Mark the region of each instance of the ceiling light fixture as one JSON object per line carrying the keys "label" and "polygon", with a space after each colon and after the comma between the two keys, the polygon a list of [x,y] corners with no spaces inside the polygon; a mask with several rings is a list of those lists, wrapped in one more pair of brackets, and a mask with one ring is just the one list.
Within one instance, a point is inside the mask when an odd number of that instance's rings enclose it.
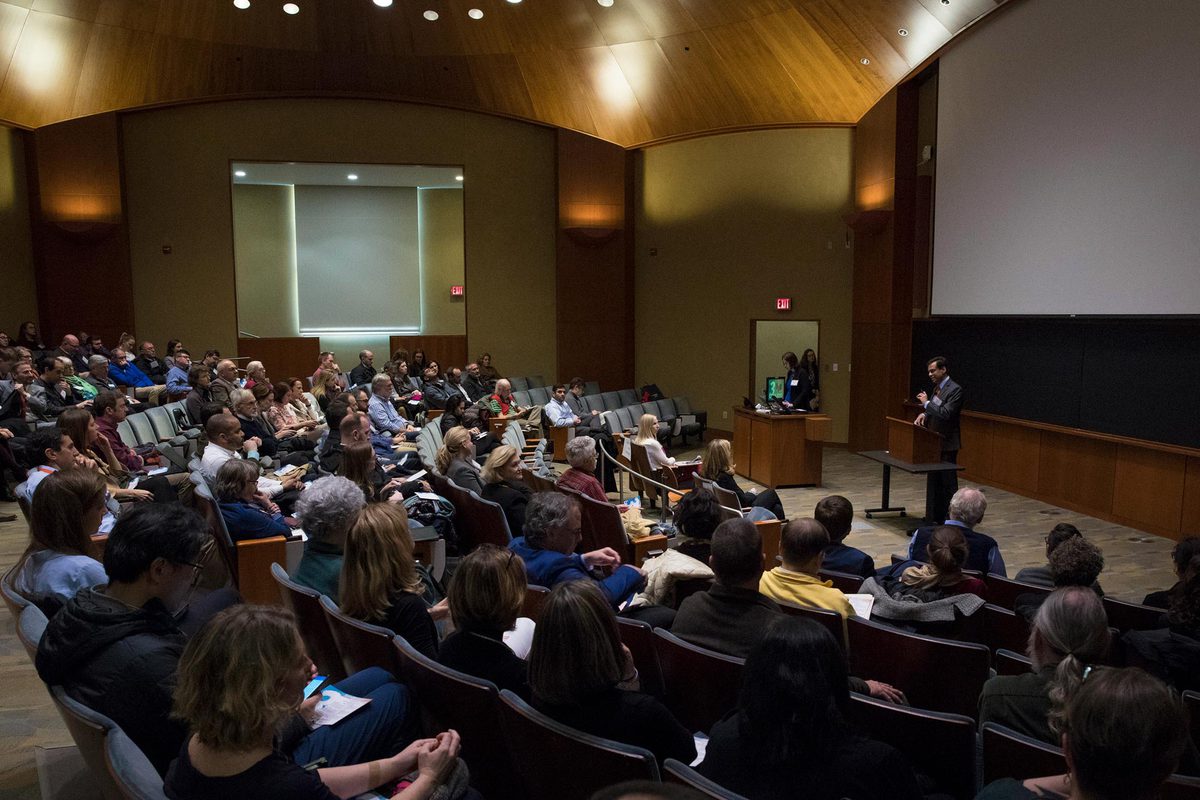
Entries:
{"label": "ceiling light fixture", "polygon": [[294,15],[298,14],[300,10],[299,6],[295,3],[285,3],[283,6],[283,11],[290,15]]}
{"label": "ceiling light fixture", "polygon": [[430,9],[423,12],[423,16],[426,20],[431,21],[435,21],[439,19],[439,15],[435,10]]}
{"label": "ceiling light fixture", "polygon": [[863,57],[859,60],[862,65],[868,65],[871,63],[869,58],[865,57]]}
{"label": "ceiling light fixture", "polygon": [[951,0],[941,0],[941,4],[946,6],[950,5]]}
{"label": "ceiling light fixture", "polygon": [[898,29],[898,34],[902,37],[908,37],[909,33],[908,29],[904,28]]}
{"label": "ceiling light fixture", "polygon": [[478,20],[483,18],[484,13],[481,9],[473,8],[468,11],[468,15],[471,19]]}
{"label": "ceiling light fixture", "polygon": [[598,4],[603,7],[612,7],[614,3],[614,0],[597,0]]}
{"label": "ceiling light fixture", "polygon": [[384,8],[390,7],[393,3],[393,0],[373,0],[375,5],[379,7]]}
{"label": "ceiling light fixture", "polygon": [[247,173],[242,170],[238,170],[234,172],[235,177],[241,178],[246,177]]}
{"label": "ceiling light fixture", "polygon": [[459,182],[461,182],[464,180],[464,176],[460,174],[455,176],[455,180]]}
{"label": "ceiling light fixture", "polygon": [[523,1],[521,0],[507,0],[508,3],[513,4],[518,4]]}
{"label": "ceiling light fixture", "polygon": [[236,8],[244,10],[249,8],[251,4],[249,0],[233,0],[233,4]]}
{"label": "ceiling light fixture", "polygon": [[358,179],[359,175],[352,173],[347,175],[347,179],[353,181],[359,180]]}

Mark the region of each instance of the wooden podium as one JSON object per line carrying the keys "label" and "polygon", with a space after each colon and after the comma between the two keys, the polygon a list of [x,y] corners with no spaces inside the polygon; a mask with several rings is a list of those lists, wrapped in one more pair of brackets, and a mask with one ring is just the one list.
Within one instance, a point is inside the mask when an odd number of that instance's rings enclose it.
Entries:
{"label": "wooden podium", "polygon": [[943,437],[937,433],[908,421],[888,416],[886,419],[888,435],[888,451],[893,458],[911,464],[929,464],[941,462],[941,442]]}
{"label": "wooden podium", "polygon": [[808,413],[786,414],[764,414],[735,406],[733,452],[737,473],[773,489],[781,486],[820,485],[822,481],[823,442],[829,440],[832,430],[832,420],[828,415]]}

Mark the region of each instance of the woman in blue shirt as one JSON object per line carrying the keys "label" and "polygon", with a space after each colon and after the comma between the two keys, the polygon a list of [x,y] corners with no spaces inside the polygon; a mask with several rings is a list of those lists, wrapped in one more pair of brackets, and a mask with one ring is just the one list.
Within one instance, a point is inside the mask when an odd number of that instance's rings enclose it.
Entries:
{"label": "woman in blue shirt", "polygon": [[291,530],[276,506],[258,492],[257,484],[258,474],[258,463],[241,459],[229,459],[219,469],[213,491],[231,538],[236,541],[290,535]]}

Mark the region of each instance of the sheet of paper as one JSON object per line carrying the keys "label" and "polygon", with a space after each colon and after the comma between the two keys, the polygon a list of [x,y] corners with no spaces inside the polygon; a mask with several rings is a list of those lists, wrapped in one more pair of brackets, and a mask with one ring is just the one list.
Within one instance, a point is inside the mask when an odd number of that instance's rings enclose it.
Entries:
{"label": "sheet of paper", "polygon": [[845,595],[855,612],[856,615],[864,619],[869,619],[871,611],[873,607],[874,599],[872,595],[864,593],[854,593]]}
{"label": "sheet of paper", "polygon": [[695,767],[704,761],[708,741],[708,737],[702,733],[698,732],[693,735],[697,757],[689,766]]}
{"label": "sheet of paper", "polygon": [[294,465],[286,465],[275,471],[276,476],[285,476],[293,471],[298,468]]}
{"label": "sheet of paper", "polygon": [[147,476],[152,476],[164,474],[168,472],[170,468],[169,466],[163,466],[157,468],[151,469],[147,471]]}
{"label": "sheet of paper", "polygon": [[371,702],[370,698],[361,698],[345,694],[334,686],[330,686],[321,691],[321,699],[316,706],[314,719],[310,726],[314,729],[322,725],[333,725],[345,718],[360,708]]}

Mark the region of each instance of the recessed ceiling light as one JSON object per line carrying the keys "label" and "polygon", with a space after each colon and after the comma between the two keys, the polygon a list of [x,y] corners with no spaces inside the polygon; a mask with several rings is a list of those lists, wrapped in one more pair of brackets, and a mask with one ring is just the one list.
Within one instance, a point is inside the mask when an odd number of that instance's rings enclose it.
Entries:
{"label": "recessed ceiling light", "polygon": [[233,0],[234,6],[239,9],[245,9],[249,8],[251,4],[249,0]]}
{"label": "recessed ceiling light", "polygon": [[247,173],[242,170],[238,170],[234,172],[235,177],[240,177],[238,178],[246,177]]}
{"label": "recessed ceiling light", "polygon": [[347,175],[347,179],[353,181],[358,180],[359,175],[352,173]]}
{"label": "recessed ceiling light", "polygon": [[293,15],[298,14],[300,10],[299,6],[295,3],[285,3],[283,6],[283,11],[289,15]]}
{"label": "recessed ceiling light", "polygon": [[861,57],[859,62],[863,65],[868,65],[871,63],[869,58],[865,57]]}
{"label": "recessed ceiling light", "polygon": [[483,18],[484,13],[481,9],[473,8],[468,11],[468,16],[472,19],[478,20]]}
{"label": "recessed ceiling light", "polygon": [[374,0],[374,4],[382,8],[390,7],[393,3],[393,0]]}
{"label": "recessed ceiling light", "polygon": [[439,18],[439,14],[433,10],[426,10],[423,14],[424,18],[429,21],[435,21]]}
{"label": "recessed ceiling light", "polygon": [[511,4],[518,4],[523,1],[521,0],[506,0]]}
{"label": "recessed ceiling light", "polygon": [[898,29],[898,34],[902,37],[908,37],[909,33],[908,29],[904,28]]}
{"label": "recessed ceiling light", "polygon": [[461,182],[464,180],[464,176],[460,174],[455,176],[455,180]]}
{"label": "recessed ceiling light", "polygon": [[612,7],[614,3],[614,0],[597,0],[598,4],[603,7]]}

